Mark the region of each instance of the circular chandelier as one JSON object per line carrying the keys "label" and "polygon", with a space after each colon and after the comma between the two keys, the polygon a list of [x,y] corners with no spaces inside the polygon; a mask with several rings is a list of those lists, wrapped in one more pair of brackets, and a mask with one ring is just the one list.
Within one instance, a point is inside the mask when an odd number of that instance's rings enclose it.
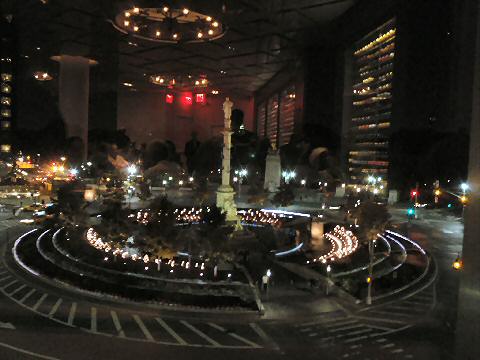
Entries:
{"label": "circular chandelier", "polygon": [[170,7],[165,5],[161,7],[148,7],[142,8],[137,6],[125,9],[118,13],[112,23],[115,28],[121,32],[143,40],[168,43],[181,43],[211,41],[220,38],[225,34],[226,28],[221,22],[211,16],[192,11],[186,8],[179,9]]}
{"label": "circular chandelier", "polygon": [[149,77],[150,82],[153,84],[163,86],[170,88],[187,89],[206,88],[210,83],[205,75],[194,76],[190,75],[175,75],[171,74],[169,75],[163,74],[154,74]]}

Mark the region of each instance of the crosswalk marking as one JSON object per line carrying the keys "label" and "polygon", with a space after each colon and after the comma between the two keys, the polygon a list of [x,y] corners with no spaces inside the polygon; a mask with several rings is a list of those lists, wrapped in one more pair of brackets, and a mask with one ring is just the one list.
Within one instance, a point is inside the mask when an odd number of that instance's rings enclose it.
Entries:
{"label": "crosswalk marking", "polygon": [[6,277],[0,279],[0,282],[4,282],[3,281],[11,278],[11,275],[7,275]]}
{"label": "crosswalk marking", "polygon": [[133,314],[133,318],[139,327],[142,331],[146,339],[150,341],[155,341],[149,330],[148,330],[143,322],[139,316],[135,314],[134,316]]}
{"label": "crosswalk marking", "polygon": [[33,307],[31,308],[36,311],[38,308],[40,306],[47,296],[47,294],[43,294],[37,301]]}
{"label": "crosswalk marking", "polygon": [[280,349],[276,343],[271,339],[259,325],[255,323],[249,323],[250,326],[255,332],[265,343],[269,344],[272,348],[276,350],[280,350]]}
{"label": "crosswalk marking", "polygon": [[125,336],[125,334],[122,328],[118,317],[115,311],[111,310],[110,312],[116,331],[117,329],[118,336],[124,338]]}
{"label": "crosswalk marking", "polygon": [[364,326],[364,325],[357,323],[357,324],[338,328],[330,329],[329,328],[329,332],[333,333],[336,332],[347,330],[353,329]]}
{"label": "crosswalk marking", "polygon": [[155,319],[172,337],[176,339],[179,344],[185,345],[188,343],[174,331],[163,319],[156,317]]}
{"label": "crosswalk marking", "polygon": [[402,353],[404,350],[400,348],[398,349],[392,350],[391,353]]}
{"label": "crosswalk marking", "polygon": [[390,343],[388,344],[382,345],[381,348],[383,349],[392,347],[396,346],[392,343]]}
{"label": "crosswalk marking", "polygon": [[12,296],[26,287],[26,284],[24,284],[22,285],[13,291],[7,294],[10,296]]}
{"label": "crosswalk marking", "polygon": [[32,288],[32,289],[19,300],[20,303],[22,303],[28,299],[33,293],[35,293],[36,290]]}
{"label": "crosswalk marking", "polygon": [[230,336],[253,347],[257,348],[261,347],[259,345],[254,342],[251,341],[246,339],[235,333],[227,332],[227,330],[219,325],[212,323],[209,322],[208,325],[218,330],[228,334]]}
{"label": "crosswalk marking", "polygon": [[67,323],[72,326],[74,319],[77,306],[77,303],[75,302],[74,301],[71,305],[68,317]]}
{"label": "crosswalk marking", "polygon": [[324,325],[328,328],[332,328],[338,326],[346,325],[356,323],[358,323],[358,321],[354,319],[349,319],[351,320],[341,321],[337,322],[339,323],[328,324]]}
{"label": "crosswalk marking", "polygon": [[186,321],[184,320],[179,321],[185,326],[207,341],[212,345],[217,346],[221,346],[219,343],[212,339],[201,331]]}
{"label": "crosswalk marking", "polygon": [[53,316],[56,312],[63,300],[61,299],[63,298],[59,298],[53,306],[48,314],[48,317],[53,317]]}
{"label": "crosswalk marking", "polygon": [[4,290],[10,286],[18,282],[18,280],[14,280],[10,282],[6,285],[1,288]]}
{"label": "crosswalk marking", "polygon": [[90,330],[95,333],[97,332],[97,310],[95,307],[91,307],[91,325]]}

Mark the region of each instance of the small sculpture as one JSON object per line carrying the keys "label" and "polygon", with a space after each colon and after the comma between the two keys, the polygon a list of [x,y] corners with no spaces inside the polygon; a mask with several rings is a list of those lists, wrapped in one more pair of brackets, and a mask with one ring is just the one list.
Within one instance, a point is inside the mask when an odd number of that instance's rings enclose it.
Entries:
{"label": "small sculpture", "polygon": [[225,117],[225,119],[230,119],[231,117],[233,103],[229,100],[229,97],[226,97],[226,99],[224,103],[223,104],[223,109]]}

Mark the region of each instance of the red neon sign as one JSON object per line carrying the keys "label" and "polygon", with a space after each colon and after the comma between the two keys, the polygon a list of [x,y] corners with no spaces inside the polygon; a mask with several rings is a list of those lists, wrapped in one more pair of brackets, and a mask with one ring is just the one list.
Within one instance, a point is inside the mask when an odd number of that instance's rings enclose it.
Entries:
{"label": "red neon sign", "polygon": [[204,104],[206,101],[206,95],[203,93],[197,93],[196,96],[196,103],[199,103]]}
{"label": "red neon sign", "polygon": [[193,101],[192,96],[190,95],[185,95],[184,98],[184,103],[187,105],[191,105]]}
{"label": "red neon sign", "polygon": [[174,96],[171,94],[166,94],[166,103],[172,104],[174,100]]}

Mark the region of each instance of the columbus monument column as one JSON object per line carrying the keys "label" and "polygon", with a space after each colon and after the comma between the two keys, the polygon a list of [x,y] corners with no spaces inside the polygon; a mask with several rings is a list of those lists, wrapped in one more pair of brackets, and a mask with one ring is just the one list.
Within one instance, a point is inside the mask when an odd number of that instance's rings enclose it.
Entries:
{"label": "columbus monument column", "polygon": [[223,104],[224,118],[223,143],[222,166],[222,182],[217,190],[216,197],[216,205],[226,213],[226,222],[238,222],[237,211],[236,205],[234,199],[235,192],[230,183],[230,176],[231,170],[230,166],[231,152],[231,137],[232,133],[231,128],[231,115],[233,103],[227,98]]}

